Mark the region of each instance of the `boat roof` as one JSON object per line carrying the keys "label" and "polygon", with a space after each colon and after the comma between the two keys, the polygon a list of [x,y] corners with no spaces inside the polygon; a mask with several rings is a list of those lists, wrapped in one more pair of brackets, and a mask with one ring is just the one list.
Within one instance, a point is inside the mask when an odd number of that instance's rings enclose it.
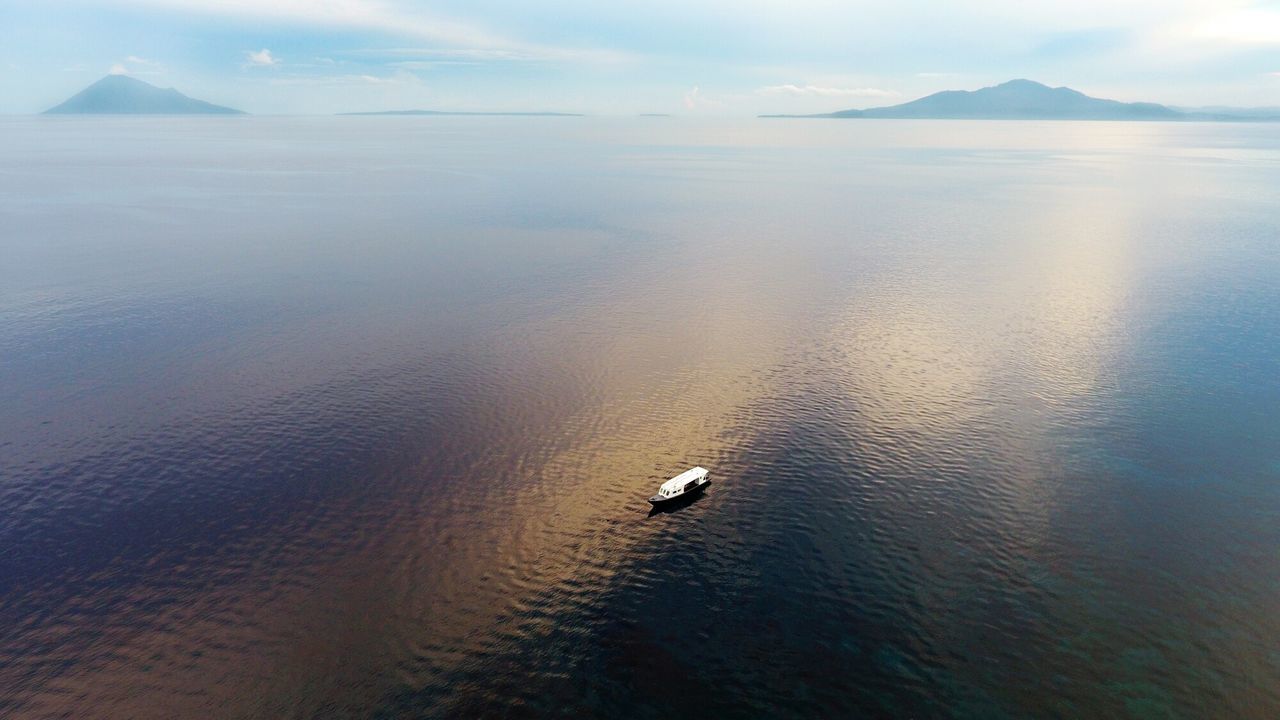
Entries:
{"label": "boat roof", "polygon": [[709,472],[704,468],[699,466],[688,470],[668,480],[662,484],[660,490],[667,490],[678,489],[691,480],[706,476]]}

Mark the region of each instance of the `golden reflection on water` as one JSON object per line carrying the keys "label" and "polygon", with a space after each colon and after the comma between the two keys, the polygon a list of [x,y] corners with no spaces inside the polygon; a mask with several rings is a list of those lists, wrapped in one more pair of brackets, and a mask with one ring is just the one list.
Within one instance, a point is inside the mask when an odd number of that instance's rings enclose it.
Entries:
{"label": "golden reflection on water", "polygon": [[[949,233],[983,235],[981,244],[936,244],[936,252],[913,257],[857,294],[833,326],[833,343],[842,355],[842,390],[857,409],[860,441],[881,464],[874,470],[886,474],[912,474],[925,467],[941,487],[881,496],[906,532],[919,534],[921,556],[934,567],[949,568],[953,560],[935,555],[936,539],[958,533],[973,536],[992,553],[1009,556],[1008,570],[1033,563],[1051,531],[1052,518],[1072,495],[1046,476],[1062,456],[1057,428],[1070,427],[1094,409],[1099,384],[1111,388],[1116,365],[1126,352],[1123,315],[1132,281],[1128,261],[1133,233],[1129,218],[1135,200],[1122,190],[1103,186],[1064,188],[1048,184],[1023,186],[1009,209],[994,209],[975,227],[948,227]],[[931,505],[927,495],[957,482],[972,483],[991,517],[920,517],[915,508]],[[934,613],[947,613],[943,600],[916,618],[923,626],[937,622]],[[919,232],[932,238],[944,234],[925,224]]]}
{"label": "golden reflection on water", "polygon": [[[387,689],[388,678],[378,676],[389,657],[397,658],[409,686],[543,635],[557,626],[557,613],[607,591],[619,560],[664,532],[662,517],[648,521],[646,499],[662,480],[698,463],[712,467],[713,481],[731,419],[770,390],[765,372],[786,348],[784,314],[797,300],[777,296],[781,286],[770,281],[786,251],[742,230],[728,246],[692,242],[660,264],[636,266],[631,277],[615,277],[603,299],[509,326],[477,350],[476,364],[491,368],[482,394],[468,398],[467,418],[430,455],[465,454],[469,459],[443,493],[429,457],[396,483],[399,489],[378,508],[332,506],[306,527],[261,543],[263,550],[224,548],[229,557],[269,550],[272,558],[224,577],[154,619],[150,634],[108,632],[113,661],[88,666],[55,683],[58,693],[71,693],[121,714],[151,715],[143,697],[165,696],[165,712],[184,716],[215,712],[228,715],[310,714],[326,707],[370,707]],[[732,253],[739,259],[726,263],[716,258]]]}
{"label": "golden reflection on water", "polygon": [[[776,268],[774,254],[765,247],[738,263],[709,262],[728,249],[696,242],[636,283],[622,283],[606,302],[517,331],[523,348],[516,362],[564,368],[562,379],[550,385],[560,394],[590,378],[583,403],[553,423],[525,425],[516,478],[504,478],[498,493],[488,496],[483,528],[468,530],[468,546],[454,556],[442,575],[429,562],[408,571],[413,580],[452,600],[435,607],[423,634],[452,649],[479,644],[484,653],[522,644],[535,644],[560,623],[565,606],[589,605],[608,591],[621,561],[665,531],[660,518],[649,521],[645,499],[662,480],[697,463],[716,469],[726,450],[723,435],[740,410],[770,391],[762,370],[772,365],[785,344],[785,328],[777,318],[788,302],[768,290],[767,276]],[[458,660],[447,651],[421,658],[429,673]],[[494,586],[477,606],[477,588],[486,582]]]}
{"label": "golden reflection on water", "polygon": [[974,421],[992,401],[1017,391],[1041,406],[1032,412],[1075,409],[1106,377],[1110,365],[1124,349],[1122,329],[1126,299],[1134,284],[1129,258],[1135,198],[1120,191],[1097,187],[1078,189],[1045,187],[1028,189],[1019,200],[1035,208],[1034,215],[1023,217],[1016,211],[985,223],[980,232],[993,236],[992,244],[998,249],[976,263],[981,269],[964,266],[972,257],[930,259],[930,265],[955,264],[962,272],[939,273],[931,268],[906,267],[858,297],[838,326],[850,371],[850,390],[876,425],[926,432],[937,438],[962,432],[962,424]]}

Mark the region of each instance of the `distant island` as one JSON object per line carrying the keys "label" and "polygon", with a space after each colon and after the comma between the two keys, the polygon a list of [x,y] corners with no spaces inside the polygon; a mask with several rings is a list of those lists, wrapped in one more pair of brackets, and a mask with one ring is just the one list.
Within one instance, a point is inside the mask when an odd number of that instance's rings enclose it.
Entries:
{"label": "distant island", "polygon": [[1269,120],[1280,119],[1280,107],[1266,107],[1244,108],[1221,106],[1207,106],[1205,107],[1174,107],[1174,109],[1194,118],[1224,118],[1244,120],[1250,119]]}
{"label": "distant island", "polygon": [[528,117],[583,117],[584,115],[576,113],[552,112],[507,112],[451,111],[421,110],[408,110],[373,111],[359,112],[337,113],[341,116],[505,116]]}
{"label": "distant island", "polygon": [[224,115],[245,114],[241,111],[191,98],[172,88],[161,88],[125,75],[107,75],[62,103],[48,110],[43,114],[213,114]]}
{"label": "distant island", "polygon": [[766,115],[762,117],[927,119],[1096,120],[1189,121],[1204,120],[1217,121],[1280,120],[1280,112],[1270,112],[1266,109],[1211,108],[1200,110],[1175,109],[1164,105],[1143,102],[1129,103],[1092,97],[1066,87],[1053,88],[1031,80],[1020,79],[973,91],[953,90],[940,92],[900,105],[862,110],[854,109],[816,115]]}

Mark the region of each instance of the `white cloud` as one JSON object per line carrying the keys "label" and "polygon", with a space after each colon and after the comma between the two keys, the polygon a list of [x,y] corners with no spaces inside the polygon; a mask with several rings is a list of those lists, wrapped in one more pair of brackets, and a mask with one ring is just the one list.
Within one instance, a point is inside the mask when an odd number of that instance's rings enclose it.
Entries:
{"label": "white cloud", "polygon": [[1195,28],[1193,34],[1199,38],[1237,44],[1280,44],[1280,11],[1260,9],[1245,9],[1210,17]]}
{"label": "white cloud", "polygon": [[514,62],[525,62],[575,59],[608,62],[619,62],[630,58],[624,54],[597,50],[586,51],[558,50],[533,46],[515,47],[438,48],[424,47],[377,48],[354,50],[346,54],[354,56],[385,58],[414,58],[478,62],[482,61],[495,62],[507,61]]}
{"label": "white cloud", "polygon": [[476,65],[477,63],[469,61],[455,60],[411,60],[409,61],[399,61],[387,63],[391,67],[406,70],[420,70],[425,71],[447,66],[459,66]]}
{"label": "white cloud", "polygon": [[732,96],[725,96],[711,97],[704,93],[699,86],[693,86],[682,94],[682,101],[684,106],[688,111],[719,112],[725,110],[729,104],[726,100],[730,100]]}
{"label": "white cloud", "polygon": [[353,29],[372,30],[403,37],[412,37],[444,46],[512,53],[499,59],[582,60],[600,62],[618,61],[627,58],[624,54],[606,50],[566,48],[523,42],[502,35],[475,24],[432,14],[414,6],[404,6],[384,0],[114,0],[120,2],[190,12]]}
{"label": "white cloud", "polygon": [[264,49],[257,51],[247,51],[245,67],[271,67],[280,64],[280,59],[273,56],[269,49]]}
{"label": "white cloud", "polygon": [[804,85],[785,84],[759,88],[756,92],[761,95],[773,95],[823,97],[827,98],[844,97],[869,98],[885,98],[896,97],[899,93],[893,91],[870,87],[858,88],[845,88]]}
{"label": "white cloud", "polygon": [[400,70],[389,75],[356,74],[352,73],[327,75],[288,73],[273,74],[267,81],[270,85],[291,86],[343,86],[347,87],[388,86],[423,86],[422,80],[412,73]]}
{"label": "white cloud", "polygon": [[120,61],[112,64],[109,70],[109,74],[116,75],[157,75],[163,72],[164,68],[161,63],[134,55],[130,55]]}
{"label": "white cloud", "polygon": [[683,94],[683,103],[686,108],[691,110],[697,108],[700,100],[700,89],[698,86],[694,86]]}

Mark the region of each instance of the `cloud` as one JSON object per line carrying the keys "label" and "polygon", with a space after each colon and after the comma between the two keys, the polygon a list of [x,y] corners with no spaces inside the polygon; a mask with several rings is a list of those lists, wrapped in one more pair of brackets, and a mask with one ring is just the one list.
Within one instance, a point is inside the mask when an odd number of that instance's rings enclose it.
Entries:
{"label": "cloud", "polygon": [[204,14],[330,27],[345,30],[371,30],[395,36],[415,38],[448,47],[505,53],[497,59],[577,60],[600,62],[618,61],[629,56],[608,50],[568,48],[524,42],[501,35],[479,25],[430,13],[418,7],[379,0],[116,0],[131,4]]}
{"label": "cloud", "polygon": [[1204,21],[1193,30],[1193,35],[1198,38],[1236,44],[1254,45],[1259,44],[1280,44],[1280,11],[1257,8],[1240,10],[1212,17]]}
{"label": "cloud", "polygon": [[729,96],[710,97],[704,93],[699,86],[693,86],[682,94],[682,103],[686,109],[692,111],[722,111],[728,107],[726,100]]}
{"label": "cloud", "polygon": [[267,81],[272,85],[293,86],[395,86],[422,85],[421,80],[412,74],[404,72],[399,72],[390,76],[378,76],[367,74],[315,75],[294,75],[274,76]]}
{"label": "cloud", "polygon": [[700,100],[700,89],[698,86],[694,86],[683,94],[683,103],[686,108],[691,110],[697,108]]}
{"label": "cloud", "polygon": [[112,64],[109,70],[109,74],[116,75],[156,75],[162,73],[164,68],[161,63],[134,55],[130,55],[122,60]]}
{"label": "cloud", "polygon": [[772,95],[822,97],[830,98],[843,97],[868,98],[882,98],[897,97],[899,92],[868,87],[862,88],[844,88],[803,85],[786,84],[762,87],[755,91],[760,95]]}
{"label": "cloud", "polygon": [[280,59],[273,56],[269,49],[264,49],[257,51],[247,51],[245,67],[271,67],[280,64]]}
{"label": "cloud", "polygon": [[440,67],[476,65],[478,63],[472,61],[456,60],[410,60],[408,61],[398,61],[387,63],[390,67],[406,70],[432,70]]}
{"label": "cloud", "polygon": [[623,54],[606,51],[553,51],[547,48],[514,47],[459,48],[407,47],[393,48],[368,48],[349,51],[345,54],[358,57],[389,59],[409,59],[425,61],[480,62],[532,62],[577,59],[591,59],[603,62],[620,62],[631,58]]}

